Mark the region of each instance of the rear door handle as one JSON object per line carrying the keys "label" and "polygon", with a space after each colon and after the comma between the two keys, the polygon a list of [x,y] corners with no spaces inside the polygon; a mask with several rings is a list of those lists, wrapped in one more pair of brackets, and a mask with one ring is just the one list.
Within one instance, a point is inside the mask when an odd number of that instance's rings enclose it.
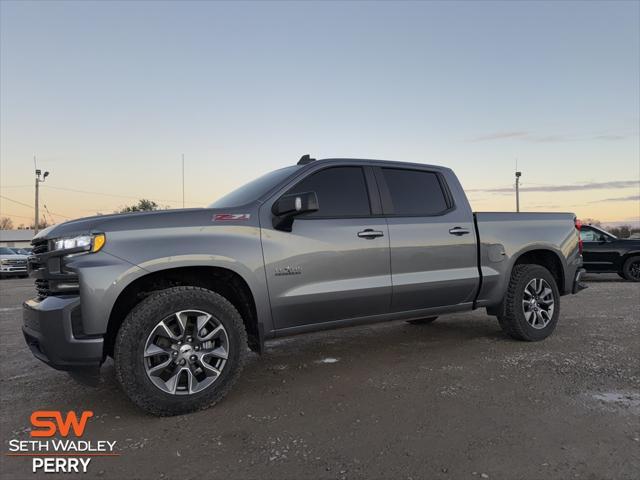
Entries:
{"label": "rear door handle", "polygon": [[471,233],[468,230],[461,227],[454,227],[449,230],[449,232],[450,234],[459,236],[467,234]]}
{"label": "rear door handle", "polygon": [[373,239],[378,237],[382,237],[384,235],[382,231],[375,230],[371,229],[366,229],[357,233],[358,237],[368,239]]}

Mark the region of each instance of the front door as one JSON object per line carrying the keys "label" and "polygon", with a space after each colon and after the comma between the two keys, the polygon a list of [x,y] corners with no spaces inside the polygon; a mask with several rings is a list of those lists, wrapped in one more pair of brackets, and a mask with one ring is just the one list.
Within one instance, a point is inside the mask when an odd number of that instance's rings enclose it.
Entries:
{"label": "front door", "polygon": [[[285,193],[315,192],[318,198],[319,211],[295,218],[290,232],[274,229],[269,222],[262,221],[262,244],[274,325],[277,330],[388,313],[391,299],[391,284],[388,229],[386,219],[371,217],[370,191],[361,166],[340,166],[326,168],[312,172]],[[268,202],[263,208],[270,209],[272,203]]]}
{"label": "front door", "polygon": [[581,238],[583,242],[583,264],[587,271],[599,272],[616,271],[616,263],[619,258],[618,252],[613,243],[614,239],[597,230],[583,226],[580,233]]}

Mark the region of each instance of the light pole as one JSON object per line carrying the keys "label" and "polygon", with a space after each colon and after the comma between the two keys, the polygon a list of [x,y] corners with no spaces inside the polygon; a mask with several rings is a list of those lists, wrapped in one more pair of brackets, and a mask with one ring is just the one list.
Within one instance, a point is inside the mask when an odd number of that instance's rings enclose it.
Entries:
{"label": "light pole", "polygon": [[39,184],[45,181],[50,172],[46,171],[42,174],[41,170],[36,168],[35,173],[35,219],[34,226],[35,234],[37,234],[39,230]]}
{"label": "light pole", "polygon": [[515,174],[516,180],[515,186],[516,192],[516,212],[520,212],[519,192],[519,180],[521,176],[521,172],[516,170]]}

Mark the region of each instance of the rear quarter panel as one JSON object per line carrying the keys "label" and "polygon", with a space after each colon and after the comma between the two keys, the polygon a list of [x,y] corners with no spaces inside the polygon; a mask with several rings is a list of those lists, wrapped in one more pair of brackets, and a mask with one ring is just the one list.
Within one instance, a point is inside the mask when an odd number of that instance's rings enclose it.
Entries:
{"label": "rear quarter panel", "polygon": [[571,213],[504,213],[480,212],[475,214],[480,242],[480,265],[483,279],[477,302],[478,306],[496,305],[503,299],[514,264],[520,256],[529,251],[536,250],[547,250],[556,254],[562,266],[566,288],[571,288],[573,278],[582,261],[578,250],[579,236],[574,223],[575,215]]}

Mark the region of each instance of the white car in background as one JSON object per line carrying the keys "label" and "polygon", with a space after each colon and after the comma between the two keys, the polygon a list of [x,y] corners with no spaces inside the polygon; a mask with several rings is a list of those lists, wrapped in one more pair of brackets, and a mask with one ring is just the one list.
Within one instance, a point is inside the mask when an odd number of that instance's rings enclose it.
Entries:
{"label": "white car in background", "polygon": [[0,278],[3,278],[7,276],[15,276],[28,277],[28,256],[26,255],[17,254],[11,249],[7,247],[0,247]]}

